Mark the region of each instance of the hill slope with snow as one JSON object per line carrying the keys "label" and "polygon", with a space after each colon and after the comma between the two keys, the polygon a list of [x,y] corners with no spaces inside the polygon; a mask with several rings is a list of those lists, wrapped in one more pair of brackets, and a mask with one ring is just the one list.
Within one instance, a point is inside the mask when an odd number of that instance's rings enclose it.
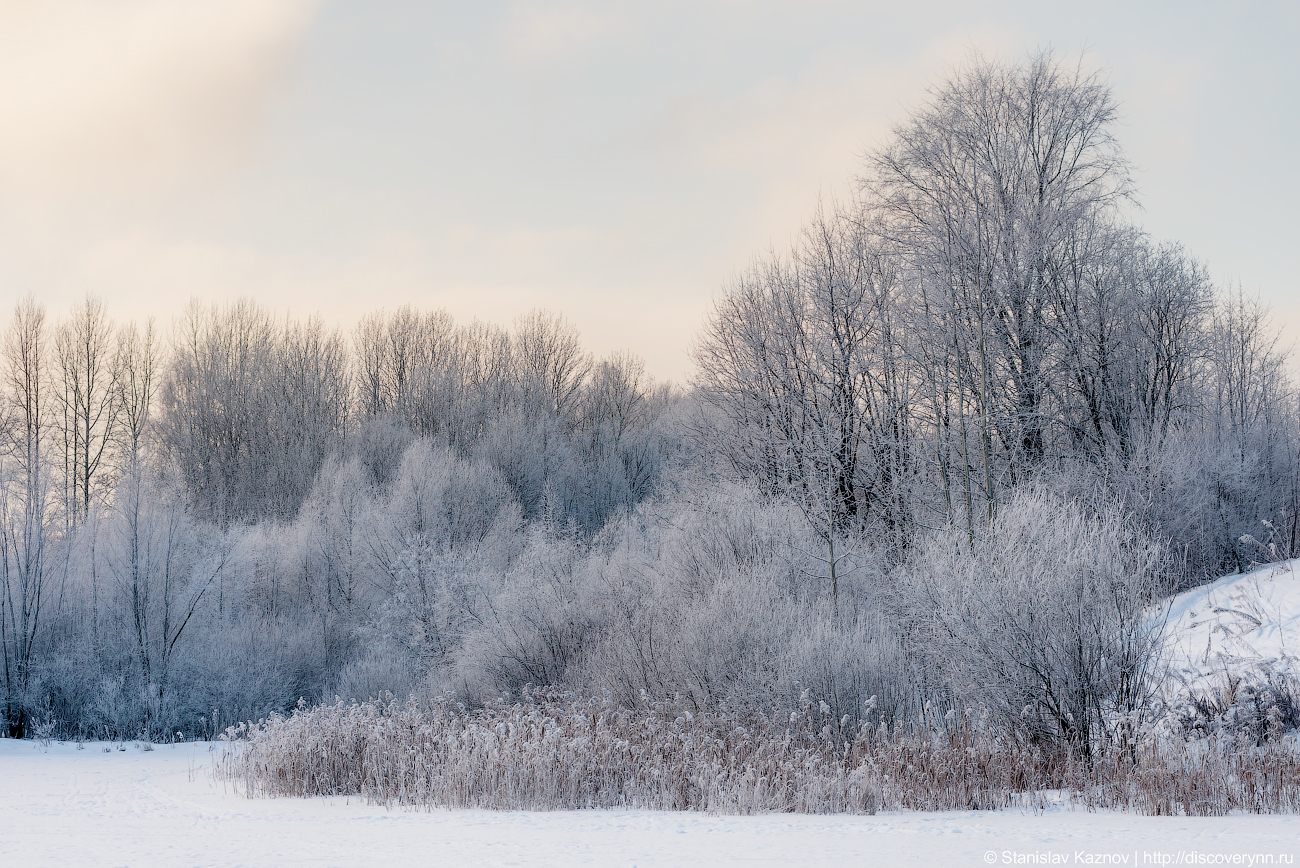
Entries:
{"label": "hill slope with snow", "polygon": [[1179,594],[1170,601],[1167,615],[1164,660],[1169,672],[1163,693],[1172,706],[1200,703],[1202,710],[1231,720],[1247,707],[1256,707],[1256,699],[1263,691],[1282,692],[1300,682],[1300,559],[1263,566],[1246,574],[1224,576],[1214,582]]}

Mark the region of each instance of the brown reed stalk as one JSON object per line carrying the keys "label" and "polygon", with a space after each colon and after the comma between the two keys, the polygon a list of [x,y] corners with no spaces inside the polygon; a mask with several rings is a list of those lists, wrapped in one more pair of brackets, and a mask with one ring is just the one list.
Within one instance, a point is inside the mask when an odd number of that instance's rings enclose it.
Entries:
{"label": "brown reed stalk", "polygon": [[1294,813],[1300,805],[1300,753],[1280,739],[1261,746],[1225,737],[1199,741],[1147,739],[1134,749],[1103,752],[1084,761],[1066,751],[1022,742],[996,730],[984,712],[951,713],[926,725],[851,725],[808,707],[783,719],[678,712],[660,704],[647,712],[617,707],[608,702],[539,692],[516,704],[499,703],[470,711],[448,703],[408,700],[324,705],[232,728],[216,774],[239,784],[249,797],[353,795],[388,806],[552,810],[618,807],[737,814],[770,813],[874,813],[877,808],[936,811],[1042,805],[1048,791],[1063,791],[1074,806],[1152,814],[1216,815],[1229,812]]}

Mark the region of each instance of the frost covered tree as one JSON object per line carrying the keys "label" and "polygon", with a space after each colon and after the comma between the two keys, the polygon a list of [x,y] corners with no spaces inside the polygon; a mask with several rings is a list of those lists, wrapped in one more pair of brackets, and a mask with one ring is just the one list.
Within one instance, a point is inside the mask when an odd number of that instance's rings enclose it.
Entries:
{"label": "frost covered tree", "polygon": [[135,672],[126,682],[136,688],[129,692],[140,699],[135,715],[142,733],[165,732],[174,716],[167,707],[174,699],[175,660],[184,649],[183,640],[194,633],[194,619],[224,568],[226,553],[212,542],[213,531],[195,522],[186,512],[182,496],[149,472],[146,466],[138,462],[119,484],[113,514],[104,522],[103,562],[111,582],[115,623],[129,639]]}
{"label": "frost covered tree", "polygon": [[3,655],[4,717],[10,737],[21,738],[26,732],[35,697],[31,696],[39,641],[47,614],[55,568],[56,519],[52,502],[50,449],[54,433],[49,345],[44,308],[30,296],[18,303],[3,342],[3,451],[0,455],[0,650]]}
{"label": "frost covered tree", "polygon": [[890,143],[872,158],[864,184],[889,220],[888,234],[901,240],[916,268],[925,268],[931,290],[941,293],[932,308],[955,318],[961,377],[978,404],[980,465],[987,465],[995,445],[1030,467],[1041,463],[1049,452],[1049,430],[1060,416],[1050,379],[1057,349],[1052,338],[1053,307],[1065,276],[1098,256],[1096,227],[1110,219],[1133,194],[1129,167],[1113,134],[1118,112],[1109,88],[1099,78],[1042,53],[1019,65],[997,64],[977,55],[932,91],[930,101],[895,129]]}
{"label": "frost covered tree", "polygon": [[737,471],[760,482],[769,492],[787,494],[807,510],[813,525],[823,529],[829,547],[837,537],[876,522],[890,535],[910,522],[905,488],[913,471],[909,409],[912,389],[898,326],[902,292],[892,258],[862,225],[863,214],[839,209],[817,215],[789,256],[770,256],[744,273],[716,305],[695,352],[699,393],[721,414],[718,434],[722,451]]}
{"label": "frost covered tree", "polygon": [[513,334],[514,359],[524,377],[525,392],[536,395],[542,410],[571,425],[579,395],[591,365],[590,359],[583,351],[577,330],[561,316],[552,315],[540,310],[535,310],[517,320]]}
{"label": "frost covered tree", "polygon": [[162,445],[180,471],[192,504],[201,514],[221,524],[264,517],[291,518],[309,492],[315,473],[345,431],[350,390],[347,350],[340,335],[326,331],[319,319],[280,325],[254,303],[243,301],[224,308],[192,304],[179,322],[160,393],[159,431]]}
{"label": "frost covered tree", "polygon": [[86,520],[95,496],[99,495],[101,473],[111,465],[121,406],[113,328],[102,301],[89,297],[74,308],[69,319],[60,324],[54,337],[59,379],[55,394],[63,454],[65,518],[71,528]]}

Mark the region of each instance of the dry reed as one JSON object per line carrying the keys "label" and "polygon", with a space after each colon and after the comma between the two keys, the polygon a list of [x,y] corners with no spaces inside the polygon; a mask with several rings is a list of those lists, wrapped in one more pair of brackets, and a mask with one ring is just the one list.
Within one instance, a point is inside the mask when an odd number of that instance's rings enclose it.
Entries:
{"label": "dry reed", "polygon": [[1148,814],[1219,815],[1230,811],[1295,812],[1300,805],[1300,755],[1282,739],[1260,746],[1231,739],[1153,740],[1085,762],[1065,752],[1024,743],[995,731],[986,715],[976,712],[937,717],[926,727],[857,724],[832,719],[808,704],[782,720],[753,715],[742,720],[721,713],[691,714],[662,705],[645,712],[621,708],[604,701],[536,694],[521,702],[467,710],[451,704],[389,701],[301,707],[295,714],[231,728],[225,737],[242,743],[225,750],[216,774],[237,784],[248,797],[352,795],[389,806],[549,810],[619,807],[738,814],[775,812],[872,813],[878,808],[920,810],[987,809],[1043,805],[1048,791],[1062,791],[1076,807],[1128,810]]}

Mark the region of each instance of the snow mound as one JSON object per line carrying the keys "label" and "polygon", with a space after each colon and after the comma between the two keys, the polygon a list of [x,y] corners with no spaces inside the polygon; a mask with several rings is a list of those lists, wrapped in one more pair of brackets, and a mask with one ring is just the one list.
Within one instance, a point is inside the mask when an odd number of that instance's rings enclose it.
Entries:
{"label": "snow mound", "polygon": [[1165,636],[1164,660],[1169,670],[1169,686],[1174,694],[1186,697],[1204,697],[1236,692],[1236,685],[1262,685],[1300,676],[1300,559],[1267,565],[1248,573],[1228,576],[1173,597],[1169,604]]}

